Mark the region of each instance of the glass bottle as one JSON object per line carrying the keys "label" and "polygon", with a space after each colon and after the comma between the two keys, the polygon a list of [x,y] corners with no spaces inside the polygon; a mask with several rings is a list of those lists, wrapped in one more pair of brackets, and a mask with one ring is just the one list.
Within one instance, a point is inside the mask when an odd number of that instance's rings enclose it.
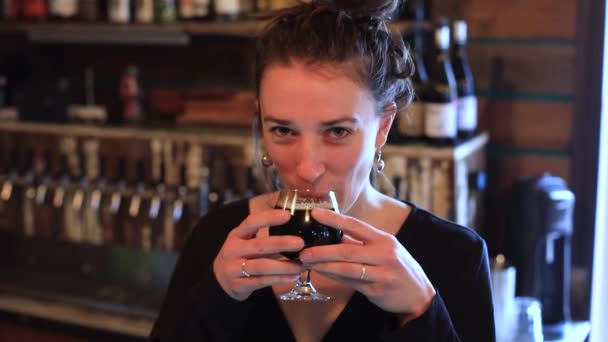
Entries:
{"label": "glass bottle", "polygon": [[457,88],[449,54],[450,38],[450,29],[446,22],[440,20],[435,28],[435,51],[431,54],[432,58],[427,64],[429,76],[429,85],[425,93],[426,97],[424,126],[425,128],[425,135],[430,144],[441,146],[451,146],[455,144],[457,135],[457,110],[456,106],[457,94]]}
{"label": "glass bottle", "polygon": [[473,74],[469,62],[467,54],[467,23],[461,19],[453,22],[453,37],[452,60],[453,68],[457,85],[458,101],[457,110],[458,122],[457,127],[459,140],[467,140],[473,137],[477,127],[478,109]]}
{"label": "glass bottle", "polygon": [[46,19],[48,15],[48,8],[46,0],[23,0],[22,4],[21,13],[24,20],[29,21],[42,21]]}
{"label": "glass bottle", "polygon": [[131,0],[108,0],[108,20],[113,23],[121,24],[128,23],[131,18]]}
{"label": "glass bottle", "polygon": [[77,18],[78,13],[79,9],[79,4],[78,0],[48,0],[48,7],[49,15],[53,20],[62,21],[73,20]]}

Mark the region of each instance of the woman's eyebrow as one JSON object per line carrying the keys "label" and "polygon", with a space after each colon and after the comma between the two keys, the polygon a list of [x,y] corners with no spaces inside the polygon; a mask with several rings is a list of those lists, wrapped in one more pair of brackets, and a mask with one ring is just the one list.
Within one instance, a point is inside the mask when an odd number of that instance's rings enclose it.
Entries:
{"label": "woman's eyebrow", "polygon": [[291,122],[288,120],[284,120],[272,117],[273,116],[266,115],[263,120],[263,122],[267,122],[274,123],[282,125],[289,125]]}
{"label": "woman's eyebrow", "polygon": [[[360,121],[358,120],[360,119],[349,116],[350,117],[345,117],[327,121],[322,122],[321,125],[324,126],[331,126],[343,123],[349,123],[356,124]],[[292,122],[289,120],[285,120],[276,118],[272,116],[266,115],[263,120],[266,123],[273,123],[281,125],[290,125]]]}
{"label": "woman's eyebrow", "polygon": [[356,124],[360,121],[359,120],[358,118],[354,118],[349,116],[349,117],[340,118],[333,120],[322,122],[322,125],[325,126],[331,126],[343,123],[349,123]]}

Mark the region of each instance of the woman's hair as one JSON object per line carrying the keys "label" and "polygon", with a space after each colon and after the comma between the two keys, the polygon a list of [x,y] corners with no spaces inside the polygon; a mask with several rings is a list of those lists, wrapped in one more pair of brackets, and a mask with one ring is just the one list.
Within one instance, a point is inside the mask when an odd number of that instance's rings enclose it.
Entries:
{"label": "woman's hair", "polygon": [[413,90],[410,80],[413,70],[411,59],[400,35],[391,35],[387,29],[387,23],[398,8],[399,0],[313,0],[307,4],[303,2],[295,6],[270,13],[263,17],[271,20],[258,38],[256,58],[255,83],[258,99],[261,79],[266,69],[273,65],[288,65],[294,61],[302,62],[311,65],[329,65],[342,67],[343,71],[355,81],[369,89],[376,102],[377,113],[381,112],[384,106],[394,101],[400,107],[408,106],[413,96]]}
{"label": "woman's hair", "polygon": [[[309,2],[301,2],[296,6],[272,12],[260,17],[269,21],[257,41],[255,81],[257,96],[259,101],[261,79],[266,69],[275,65],[287,66],[296,61],[312,66],[328,66],[337,67],[354,81],[370,90],[376,104],[376,113],[380,115],[387,104],[396,103],[399,111],[411,103],[413,96],[413,89],[410,78],[414,71],[411,59],[400,34],[394,35],[388,32],[387,24],[399,6],[399,0],[313,0]],[[259,153],[261,121],[260,113],[256,113],[253,124],[254,150]],[[278,187],[276,172],[271,168],[264,171],[266,183],[272,187]],[[255,159],[258,165],[257,170],[264,169],[259,162],[262,157],[258,155]]]}

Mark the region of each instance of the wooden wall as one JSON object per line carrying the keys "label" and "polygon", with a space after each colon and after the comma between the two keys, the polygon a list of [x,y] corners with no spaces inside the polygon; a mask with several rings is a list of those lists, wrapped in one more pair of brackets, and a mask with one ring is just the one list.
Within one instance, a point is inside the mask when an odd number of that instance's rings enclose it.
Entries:
{"label": "wooden wall", "polygon": [[488,209],[485,229],[492,254],[500,251],[506,218],[506,203],[511,185],[519,178],[539,175],[548,172],[561,177],[570,182],[570,153],[574,108],[576,45],[576,0],[517,0],[506,2],[498,0],[450,0],[434,2],[433,15],[460,16],[469,22],[470,58],[480,98],[480,127],[490,132],[490,143],[488,154],[489,187],[488,192]]}
{"label": "wooden wall", "polygon": [[[583,167],[574,154],[575,136],[575,114],[580,110],[576,104],[586,101],[578,88],[586,78],[580,75],[581,60],[586,60],[590,52],[576,50],[582,46],[590,47],[582,41],[590,39],[576,30],[589,26],[579,21],[588,19],[581,11],[593,11],[590,6],[574,0],[514,0],[506,2],[499,0],[449,0],[433,2],[433,15],[460,16],[469,22],[470,58],[476,78],[480,99],[480,127],[490,133],[488,160],[489,183],[485,227],[485,234],[492,255],[500,251],[506,227],[509,190],[515,180],[524,177],[536,176],[546,172],[562,177],[578,196],[579,205],[584,194],[576,193],[582,180],[574,179]],[[574,317],[588,318],[588,294],[590,290],[590,238],[592,225],[575,225],[572,250],[573,273],[572,280],[572,312]],[[575,218],[575,222],[589,222]]]}

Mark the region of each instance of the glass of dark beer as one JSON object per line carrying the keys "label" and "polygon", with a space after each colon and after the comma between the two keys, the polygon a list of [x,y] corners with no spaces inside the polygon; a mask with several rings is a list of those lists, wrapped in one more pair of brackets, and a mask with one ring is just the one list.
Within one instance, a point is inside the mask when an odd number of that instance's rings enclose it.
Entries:
{"label": "glass of dark beer", "polygon": [[[323,208],[333,210],[339,213],[338,203],[334,191],[325,191],[319,192],[311,190],[281,190],[274,208],[286,210],[291,214],[290,220],[282,225],[269,227],[269,235],[293,235],[300,236],[304,241],[304,248],[315,246],[324,245],[336,244],[340,242],[343,235],[343,231],[322,224],[312,218],[311,212],[313,208]],[[314,287],[310,279],[310,270],[306,270],[306,278],[301,277],[291,291],[278,297],[282,300],[293,301],[324,301],[331,300],[331,297],[317,292]],[[282,255],[292,260],[297,260],[300,252],[286,252]]]}

